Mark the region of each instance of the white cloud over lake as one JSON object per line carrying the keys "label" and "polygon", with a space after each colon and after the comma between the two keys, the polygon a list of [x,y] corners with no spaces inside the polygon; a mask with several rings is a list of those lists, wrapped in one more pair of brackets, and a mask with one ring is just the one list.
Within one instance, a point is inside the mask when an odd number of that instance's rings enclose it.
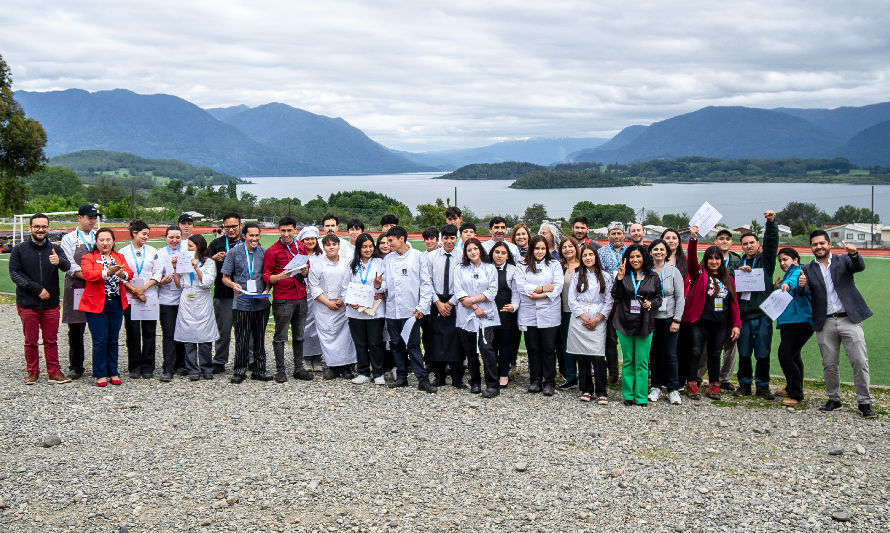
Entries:
{"label": "white cloud over lake", "polygon": [[124,88],[141,93],[169,93],[206,107],[281,102],[316,113],[343,118],[386,146],[414,151],[476,146],[511,138],[550,136],[608,136],[630,124],[646,124],[708,105],[743,105],[761,107],[834,107],[887,101],[890,88],[890,10],[883,1],[705,2],[478,1],[426,2],[289,1],[217,2],[184,0],[143,2],[7,0],[0,22],[0,52],[12,67],[16,90],[103,89]]}

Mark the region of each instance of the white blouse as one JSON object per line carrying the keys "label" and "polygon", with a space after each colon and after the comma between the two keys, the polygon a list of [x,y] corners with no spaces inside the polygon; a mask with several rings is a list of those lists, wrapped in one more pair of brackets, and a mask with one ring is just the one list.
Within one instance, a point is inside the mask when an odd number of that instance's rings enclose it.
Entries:
{"label": "white blouse", "polygon": [[568,295],[568,305],[573,317],[579,317],[585,313],[591,319],[601,314],[607,319],[612,308],[613,300],[611,293],[612,279],[608,272],[603,272],[605,291],[600,294],[600,285],[595,275],[589,271],[587,276],[588,286],[585,292],[579,293],[577,287],[579,274],[577,270],[571,277]]}
{"label": "white blouse", "polygon": [[[537,272],[531,272],[527,266],[519,269],[521,294],[518,322],[520,329],[524,331],[529,327],[547,328],[560,326],[562,309],[561,296],[564,280],[562,268],[558,261],[552,260],[548,264],[543,261],[536,263]],[[538,286],[543,286],[551,283],[555,288],[546,294],[548,298],[538,299],[532,299],[528,296],[533,293]]]}
{"label": "white blouse", "polygon": [[[383,274],[384,270],[384,261],[380,258],[371,258],[367,265],[361,264],[353,274],[350,266],[352,259],[348,260],[341,258],[341,262],[345,261],[346,265],[346,269],[342,281],[341,293],[345,297],[348,287],[351,282],[368,285],[373,287],[375,277],[379,274]],[[362,319],[370,319],[385,318],[385,314],[386,304],[385,299],[381,299],[373,316],[352,308],[350,304],[345,305],[347,318]],[[386,283],[385,278],[379,289],[375,289],[375,293],[386,293]]]}
{"label": "white blouse", "polygon": [[456,273],[457,277],[455,281],[455,298],[459,300],[465,297],[474,297],[481,294],[487,297],[485,301],[476,303],[486,316],[481,318],[477,317],[475,311],[471,308],[464,307],[459,301],[456,305],[456,326],[461,329],[474,332],[480,329],[500,325],[498,310],[494,301],[498,287],[498,276],[494,265],[487,263],[481,263],[478,267],[472,264],[461,266]]}

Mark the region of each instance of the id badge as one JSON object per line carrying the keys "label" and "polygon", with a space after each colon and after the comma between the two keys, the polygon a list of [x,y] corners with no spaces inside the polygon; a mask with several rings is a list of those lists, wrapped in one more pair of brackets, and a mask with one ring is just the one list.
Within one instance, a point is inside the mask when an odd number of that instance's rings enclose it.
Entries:
{"label": "id badge", "polygon": [[637,300],[632,300],[630,303],[630,313],[635,314],[640,314],[641,312],[641,303]]}
{"label": "id badge", "polygon": [[724,308],[723,298],[721,297],[716,297],[718,298],[714,298],[714,311],[717,312],[722,312]]}
{"label": "id badge", "polygon": [[247,281],[247,292],[252,293],[256,293],[257,291],[257,281],[252,279]]}
{"label": "id badge", "polygon": [[195,293],[187,293],[186,297],[187,296],[189,298],[195,298]]}

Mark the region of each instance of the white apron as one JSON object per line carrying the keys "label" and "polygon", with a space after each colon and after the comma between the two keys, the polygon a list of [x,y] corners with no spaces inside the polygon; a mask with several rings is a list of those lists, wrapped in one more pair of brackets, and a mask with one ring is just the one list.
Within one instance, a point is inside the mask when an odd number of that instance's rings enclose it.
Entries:
{"label": "white apron", "polygon": [[199,343],[218,341],[219,335],[216,323],[211,292],[214,283],[216,272],[215,262],[208,258],[200,268],[202,275],[202,281],[198,281],[197,274],[192,275],[194,283],[191,282],[189,274],[180,274],[180,280],[182,288],[174,335],[174,341],[189,343]]}
{"label": "white apron", "polygon": [[337,264],[332,263],[326,256],[319,260],[313,261],[310,266],[309,277],[309,289],[310,307],[315,318],[315,324],[326,365],[332,367],[347,365],[356,363],[356,352],[349,329],[345,306],[335,312],[317,300],[318,296],[323,295],[330,300],[341,299],[342,281],[348,270],[348,262],[340,258]]}

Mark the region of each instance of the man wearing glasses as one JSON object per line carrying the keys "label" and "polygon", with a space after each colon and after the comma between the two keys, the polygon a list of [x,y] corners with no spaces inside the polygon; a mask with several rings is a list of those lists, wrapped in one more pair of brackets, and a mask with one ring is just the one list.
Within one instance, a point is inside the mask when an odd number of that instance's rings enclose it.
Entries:
{"label": "man wearing glasses", "polygon": [[233,321],[233,305],[234,293],[232,289],[222,283],[221,269],[227,253],[241,242],[241,235],[242,227],[240,214],[232,212],[223,215],[223,235],[211,241],[208,247],[208,253],[216,263],[216,270],[217,274],[214,283],[215,288],[213,301],[216,321],[219,332],[219,338],[216,342],[213,363],[213,374],[223,373],[229,358],[229,352]]}

